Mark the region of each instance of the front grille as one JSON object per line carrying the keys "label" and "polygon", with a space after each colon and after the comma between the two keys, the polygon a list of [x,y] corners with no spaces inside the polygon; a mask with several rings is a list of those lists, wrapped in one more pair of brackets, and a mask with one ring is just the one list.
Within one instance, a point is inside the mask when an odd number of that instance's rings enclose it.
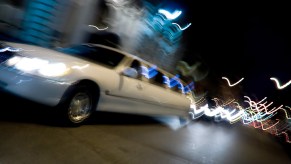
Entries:
{"label": "front grille", "polygon": [[13,57],[13,54],[15,53],[8,51],[4,51],[6,52],[0,52],[0,64],[6,61],[12,57]]}

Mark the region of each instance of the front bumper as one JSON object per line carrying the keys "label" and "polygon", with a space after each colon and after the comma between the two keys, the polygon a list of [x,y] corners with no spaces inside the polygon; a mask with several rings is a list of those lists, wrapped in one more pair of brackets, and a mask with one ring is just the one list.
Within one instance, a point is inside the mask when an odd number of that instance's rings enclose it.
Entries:
{"label": "front bumper", "polygon": [[11,93],[26,99],[42,104],[50,106],[54,106],[58,104],[61,100],[66,90],[73,84],[71,83],[55,81],[53,80],[27,74],[19,73],[18,72],[7,67],[1,67],[0,65],[0,89]]}

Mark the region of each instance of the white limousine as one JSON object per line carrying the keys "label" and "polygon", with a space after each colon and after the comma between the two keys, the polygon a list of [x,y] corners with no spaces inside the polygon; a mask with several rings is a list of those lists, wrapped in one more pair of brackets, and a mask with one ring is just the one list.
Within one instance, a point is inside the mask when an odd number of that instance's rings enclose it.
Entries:
{"label": "white limousine", "polygon": [[135,56],[114,48],[102,45],[94,44],[83,44],[54,50],[28,44],[0,41],[0,89],[29,100],[62,110],[64,115],[64,120],[73,125],[78,125],[84,122],[95,111],[103,111],[116,112],[154,116],[178,116],[185,119],[189,116],[190,106],[194,101],[191,90],[193,83],[187,84],[178,77],[160,69],[154,65]]}

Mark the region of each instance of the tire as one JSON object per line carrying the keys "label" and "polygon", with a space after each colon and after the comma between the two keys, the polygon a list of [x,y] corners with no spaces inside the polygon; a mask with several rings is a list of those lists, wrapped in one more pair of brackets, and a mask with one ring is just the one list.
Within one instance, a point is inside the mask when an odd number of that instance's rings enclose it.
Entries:
{"label": "tire", "polygon": [[97,100],[92,91],[92,88],[90,91],[90,88],[83,85],[77,85],[76,87],[72,89],[72,90],[68,96],[59,107],[59,108],[63,108],[58,110],[62,111],[62,113],[65,125],[72,126],[78,126],[82,125],[85,121],[87,121],[92,114],[96,106],[96,100]]}

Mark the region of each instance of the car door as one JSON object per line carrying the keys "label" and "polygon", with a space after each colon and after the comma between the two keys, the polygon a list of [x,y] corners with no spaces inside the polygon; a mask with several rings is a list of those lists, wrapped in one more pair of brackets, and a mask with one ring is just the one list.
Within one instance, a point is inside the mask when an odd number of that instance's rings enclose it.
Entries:
{"label": "car door", "polygon": [[149,103],[154,104],[155,106],[155,112],[161,114],[171,113],[180,112],[176,110],[179,110],[183,112],[191,107],[190,106],[190,102],[188,98],[182,93],[183,92],[178,90],[176,91],[165,83],[165,78],[168,76],[153,67],[147,67],[149,68],[142,67],[146,70],[142,73],[144,77],[146,77],[147,81],[148,82],[144,84],[142,95],[143,93],[143,99]]}
{"label": "car door", "polygon": [[123,69],[124,70],[128,69],[129,68],[136,70],[137,74],[137,76],[136,77],[132,77],[125,74],[121,71],[120,76],[120,83],[118,89],[110,91],[110,95],[118,97],[123,99],[126,101],[133,101],[138,102],[143,100],[142,95],[143,87],[141,79],[140,80],[141,75],[139,71],[140,66],[140,62],[136,60],[134,60],[129,64],[124,66]]}

